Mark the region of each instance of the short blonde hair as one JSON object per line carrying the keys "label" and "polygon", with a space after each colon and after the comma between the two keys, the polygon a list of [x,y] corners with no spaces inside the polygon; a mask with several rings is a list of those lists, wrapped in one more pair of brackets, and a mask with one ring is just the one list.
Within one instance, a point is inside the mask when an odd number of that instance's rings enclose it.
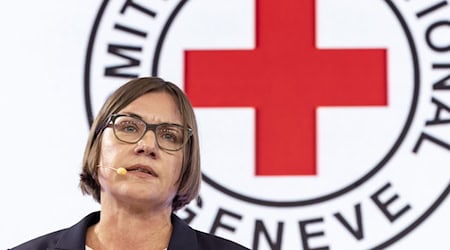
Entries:
{"label": "short blonde hair", "polygon": [[156,77],[143,77],[129,81],[116,90],[105,102],[94,121],[91,127],[84,154],[79,184],[83,194],[91,195],[99,203],[101,190],[97,175],[99,159],[101,150],[101,135],[109,116],[120,111],[137,98],[149,92],[165,92],[172,96],[177,106],[182,118],[183,125],[191,128],[193,132],[187,143],[183,149],[183,160],[181,172],[178,181],[178,189],[172,203],[172,208],[175,211],[181,208],[198,196],[201,181],[200,158],[200,153],[196,119],[192,106],[186,95],[175,84]]}

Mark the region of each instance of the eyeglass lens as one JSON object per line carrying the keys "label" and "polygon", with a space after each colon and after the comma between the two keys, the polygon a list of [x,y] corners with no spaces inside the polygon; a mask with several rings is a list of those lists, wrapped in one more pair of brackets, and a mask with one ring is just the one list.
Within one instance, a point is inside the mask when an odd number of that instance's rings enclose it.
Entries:
{"label": "eyeglass lens", "polygon": [[114,120],[114,132],[117,138],[122,141],[131,143],[135,143],[141,139],[148,130],[152,130],[155,134],[156,141],[160,147],[165,149],[172,150],[177,150],[181,148],[184,144],[186,139],[183,127],[179,125],[173,124],[155,124],[157,125],[149,124],[147,125],[145,122],[138,118],[130,116],[116,116]]}

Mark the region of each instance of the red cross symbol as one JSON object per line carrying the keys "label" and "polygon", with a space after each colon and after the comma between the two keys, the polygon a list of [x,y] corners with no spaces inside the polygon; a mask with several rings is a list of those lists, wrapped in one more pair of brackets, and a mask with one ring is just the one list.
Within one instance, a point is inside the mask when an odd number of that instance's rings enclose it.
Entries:
{"label": "red cross symbol", "polygon": [[185,89],[195,107],[254,107],[256,111],[256,175],[314,175],[317,171],[316,109],[321,106],[387,106],[386,53],[385,49],[316,49],[315,44],[315,0],[304,1],[292,0],[278,1],[258,0],[256,4],[256,49],[249,50],[185,51]]}

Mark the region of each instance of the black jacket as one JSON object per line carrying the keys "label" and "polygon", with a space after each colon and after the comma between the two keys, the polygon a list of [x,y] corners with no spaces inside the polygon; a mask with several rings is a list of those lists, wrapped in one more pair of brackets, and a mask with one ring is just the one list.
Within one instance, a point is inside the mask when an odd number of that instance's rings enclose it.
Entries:
{"label": "black jacket", "polygon": [[[100,218],[100,212],[94,212],[85,217],[81,221],[69,228],[57,231],[37,238],[15,247],[11,250],[70,250],[85,250],[86,234],[88,227],[97,223]],[[244,250],[248,249],[237,244],[222,238],[195,230],[188,226],[185,222],[175,215],[173,214],[171,219],[173,226],[173,232],[169,243],[168,250]]]}

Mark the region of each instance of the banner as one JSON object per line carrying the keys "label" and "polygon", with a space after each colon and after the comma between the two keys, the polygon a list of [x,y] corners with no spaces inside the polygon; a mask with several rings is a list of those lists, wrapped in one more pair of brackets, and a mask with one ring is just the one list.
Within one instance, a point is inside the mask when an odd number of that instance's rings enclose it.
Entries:
{"label": "banner", "polygon": [[450,219],[448,196],[450,185],[450,8],[448,1],[356,0],[255,1],[239,0],[220,1],[212,0],[105,1],[29,2],[26,9],[18,3],[3,4],[2,29],[4,33],[2,66],[4,81],[1,101],[7,112],[2,120],[5,179],[1,184],[6,198],[1,219],[0,247],[7,248],[42,234],[72,225],[88,212],[100,209],[90,198],[82,196],[77,187],[83,149],[90,123],[109,94],[126,81],[139,76],[156,75],[175,83],[187,93],[195,109],[199,125],[203,182],[199,199],[177,213],[194,228],[230,239],[253,249],[443,249],[450,245],[447,235]]}

